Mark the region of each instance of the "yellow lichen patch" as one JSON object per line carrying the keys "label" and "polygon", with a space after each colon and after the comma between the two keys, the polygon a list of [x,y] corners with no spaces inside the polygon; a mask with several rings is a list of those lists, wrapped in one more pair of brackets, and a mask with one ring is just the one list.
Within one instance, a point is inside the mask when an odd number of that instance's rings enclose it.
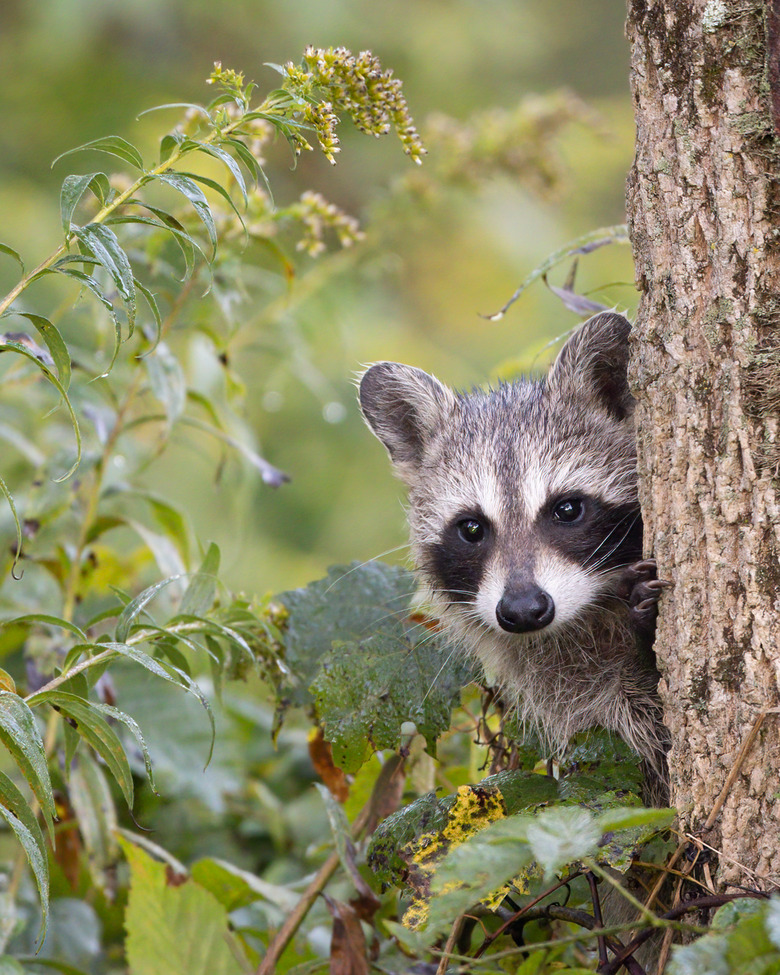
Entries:
{"label": "yellow lichen patch", "polygon": [[[475,786],[460,786],[457,791],[454,804],[448,812],[448,821],[441,831],[423,834],[404,848],[401,856],[409,865],[408,883],[416,893],[403,918],[404,925],[413,929],[419,928],[427,921],[431,878],[439,861],[450,851],[493,822],[506,817],[506,806],[500,789]],[[496,907],[512,888],[507,884],[492,895],[485,903],[490,908]]]}

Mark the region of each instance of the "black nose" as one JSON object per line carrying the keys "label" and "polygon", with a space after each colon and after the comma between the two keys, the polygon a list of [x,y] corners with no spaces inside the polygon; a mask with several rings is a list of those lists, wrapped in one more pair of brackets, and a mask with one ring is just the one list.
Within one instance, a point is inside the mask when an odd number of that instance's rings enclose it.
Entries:
{"label": "black nose", "polygon": [[521,590],[507,590],[496,607],[496,617],[499,624],[504,630],[515,633],[531,632],[542,629],[552,622],[555,614],[555,608],[553,600],[549,594],[536,586],[531,586]]}

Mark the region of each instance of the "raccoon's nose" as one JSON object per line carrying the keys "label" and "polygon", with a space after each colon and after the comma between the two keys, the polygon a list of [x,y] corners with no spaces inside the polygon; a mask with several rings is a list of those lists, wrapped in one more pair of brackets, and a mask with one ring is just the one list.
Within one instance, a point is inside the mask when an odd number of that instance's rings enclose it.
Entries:
{"label": "raccoon's nose", "polygon": [[516,633],[530,632],[544,628],[554,619],[555,607],[552,597],[537,586],[532,586],[525,589],[505,592],[496,609],[496,617],[499,624],[506,631]]}

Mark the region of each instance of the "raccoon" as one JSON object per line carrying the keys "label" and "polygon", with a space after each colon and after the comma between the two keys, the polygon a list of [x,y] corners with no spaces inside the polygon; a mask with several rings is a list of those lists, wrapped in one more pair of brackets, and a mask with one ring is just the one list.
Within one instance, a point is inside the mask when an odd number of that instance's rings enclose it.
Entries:
{"label": "raccoon", "polygon": [[508,702],[541,733],[552,758],[561,754],[573,733],[599,725],[618,733],[643,759],[654,783],[649,788],[656,802],[663,801],[665,739],[652,646],[658,600],[665,583],[657,579],[655,561],[643,558],[643,529],[638,499],[633,399],[627,381],[629,322],[623,315],[607,311],[586,321],[566,342],[545,379],[506,383],[492,389],[457,394],[418,368],[391,362],[374,364],[361,376],[359,398],[364,419],[389,453],[395,471],[408,488],[412,554],[431,603],[455,643],[477,658]]}

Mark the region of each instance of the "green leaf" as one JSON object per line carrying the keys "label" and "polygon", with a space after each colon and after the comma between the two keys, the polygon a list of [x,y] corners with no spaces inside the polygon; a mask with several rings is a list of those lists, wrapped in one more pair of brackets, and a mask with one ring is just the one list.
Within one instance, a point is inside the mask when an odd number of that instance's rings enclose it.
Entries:
{"label": "green leaf", "polygon": [[23,541],[21,524],[18,517],[13,497],[3,478],[0,476],[0,491],[5,497],[11,511],[15,526],[16,534],[16,548],[12,564],[11,571],[13,575],[21,555]]}
{"label": "green leaf", "polygon": [[25,270],[25,266],[18,252],[6,244],[0,243],[0,253],[5,254],[15,260],[21,268],[23,274]]}
{"label": "green leaf", "polygon": [[143,296],[146,301],[154,319],[156,332],[155,337],[151,344],[151,347],[145,355],[148,355],[156,349],[160,341],[162,332],[162,319],[155,295],[140,282],[135,278],[135,284],[136,288]]}
{"label": "green leaf", "polygon": [[91,706],[111,718],[125,725],[133,736],[141,749],[150,786],[153,792],[158,795],[154,781],[153,771],[150,753],[140,728],[136,721],[126,713],[111,705],[91,701]]}
{"label": "green leaf", "polygon": [[227,190],[218,182],[208,177],[198,174],[188,172],[180,174],[194,181],[207,186],[219,195],[225,200],[236,215],[246,231],[246,229],[243,218],[235,203]]}
{"label": "green leaf", "polygon": [[6,339],[0,346],[0,353],[8,351],[15,352],[27,358],[35,364],[60,394],[69,414],[76,440],[77,450],[77,457],[71,468],[62,475],[54,479],[55,482],[62,482],[71,476],[79,466],[81,459],[81,434],[77,419],[68,395],[58,378],[54,374],[33,352],[20,343]]}
{"label": "green leaf", "polygon": [[131,869],[131,883],[125,919],[127,933],[126,954],[130,975],[222,975],[245,975],[244,970],[234,954],[239,948],[231,933],[226,910],[211,893],[189,878],[175,885],[168,883],[165,865],[151,859],[146,853],[121,838],[120,842]]}
{"label": "green leaf", "polygon": [[44,939],[48,914],[49,888],[48,856],[44,837],[37,820],[26,799],[13,782],[4,773],[0,772],[0,814],[4,817],[22,845],[34,877],[41,901],[42,917],[39,939]]}
{"label": "green leaf", "polygon": [[671,825],[676,816],[676,809],[615,808],[602,813],[597,820],[598,828],[604,833],[623,830],[631,830],[641,827],[652,827],[653,831],[663,829]]}
{"label": "green leaf", "polygon": [[88,752],[84,751],[73,761],[70,771],[69,798],[77,819],[87,856],[87,863],[93,883],[99,889],[104,890],[106,886],[105,870],[116,863],[118,855],[118,845],[116,839],[118,824],[115,808],[107,780],[101,768]]}
{"label": "green leaf", "polygon": [[588,811],[575,807],[560,807],[540,812],[524,831],[535,860],[544,871],[547,880],[565,865],[589,855],[595,852],[602,832],[594,818]]}
{"label": "green leaf", "polygon": [[174,575],[155,583],[144,590],[126,606],[119,618],[115,633],[117,644],[124,644],[136,619],[146,606],[158,593],[182,576]]}
{"label": "green leaf", "polygon": [[150,113],[169,109],[191,109],[197,111],[203,115],[210,123],[212,120],[210,115],[204,106],[193,103],[178,102],[176,103],[167,103],[144,110],[137,116],[137,120]]}
{"label": "green leaf", "polygon": [[160,342],[153,352],[144,357],[152,393],[164,406],[169,426],[173,425],[183,414],[186,403],[186,380],[180,364],[165,342]]}
{"label": "green leaf", "polygon": [[40,623],[66,630],[78,638],[81,642],[85,643],[89,642],[85,633],[77,626],[71,622],[62,618],[45,614],[28,614],[5,621],[3,625],[26,625],[32,623]]}
{"label": "green leaf", "polygon": [[28,705],[16,694],[6,691],[0,691],[0,738],[6,746],[28,782],[42,809],[49,832],[53,841],[53,831],[52,820],[55,814],[54,801],[47,760],[42,740],[33,714]]}
{"label": "green leaf", "polygon": [[60,198],[61,217],[63,229],[66,235],[70,235],[72,217],[75,210],[86,191],[90,189],[103,206],[111,190],[108,179],[103,172],[81,175],[70,175],[65,177],[62,186]]}
{"label": "green leaf", "polygon": [[144,168],[142,158],[136,148],[124,138],[117,136],[107,136],[81,145],[65,152],[56,157],[52,164],[52,168],[59,161],[68,156],[81,151],[92,150],[104,152],[117,157],[129,163],[142,172]]}
{"label": "green leaf", "polygon": [[181,615],[200,616],[212,606],[216,592],[217,578],[220,562],[220,549],[215,543],[211,542],[204,559],[199,569],[192,577],[182,599],[180,610]]}
{"label": "green leaf", "polygon": [[416,591],[417,585],[414,575],[405,569],[373,561],[363,565],[359,563],[331,567],[326,578],[310,583],[307,587],[281,593],[277,598],[289,612],[285,642],[287,662],[301,682],[288,690],[295,705],[305,705],[312,701],[307,689],[319,671],[321,658],[331,649],[334,641],[359,639],[407,616],[412,596]]}
{"label": "green leaf", "polygon": [[208,202],[203,192],[192,178],[175,173],[163,173],[158,175],[157,179],[174,188],[188,199],[206,228],[214,253],[216,252],[217,242],[216,229]]}
{"label": "green leaf", "polygon": [[[403,887],[412,864],[419,851],[434,837],[438,857],[442,858],[449,850],[455,837],[461,842],[485,827],[500,813],[515,818],[515,814],[533,812],[559,799],[559,783],[551,777],[521,770],[499,772],[474,785],[461,787],[457,794],[439,798],[432,791],[387,818],[378,826],[370,841],[368,863],[381,882]],[[469,821],[469,809],[477,807],[481,814]]]}
{"label": "green leaf", "polygon": [[[459,698],[461,689],[473,674],[463,655],[437,635],[409,618],[411,598],[416,588],[412,574],[374,562],[331,570],[327,579],[279,597],[290,613],[286,637],[286,663],[304,680],[314,675],[309,687],[327,739],[333,746],[334,761],[347,771],[356,771],[373,748],[394,748],[399,744],[401,725],[411,721],[426,739],[430,752],[435,753],[436,738],[450,726],[451,711]],[[299,690],[291,691],[296,703],[306,703]]]}
{"label": "green leaf", "polygon": [[109,366],[100,378],[105,377],[111,370],[118,354],[122,339],[121,328],[113,303],[103,291],[99,283],[93,276],[66,265],[58,264],[49,269],[45,269],[37,276],[42,276],[49,273],[58,273],[78,282],[81,286],[86,288],[92,293],[108,312],[114,325],[115,338],[114,349]]}
{"label": "green leaf", "polygon": [[134,786],[129,763],[120,739],[110,726],[98,712],[108,706],[94,704],[76,695],[59,689],[33,694],[29,700],[32,706],[47,703],[75,721],[77,732],[103,759],[121,788],[128,806],[132,811],[134,795]]}
{"label": "green leaf", "polygon": [[34,326],[45,343],[52,357],[62,387],[67,390],[69,386],[71,375],[71,359],[66,345],[60,333],[53,323],[44,317],[39,315],[15,310],[13,314],[26,319]]}
{"label": "green leaf", "polygon": [[225,165],[232,175],[236,182],[242,195],[245,206],[247,202],[247,194],[246,185],[240,168],[232,156],[223,149],[212,144],[206,144],[202,143],[197,146],[198,151],[205,153],[219,160]]}
{"label": "green leaf", "polygon": [[230,863],[216,858],[203,858],[192,865],[191,872],[193,880],[212,893],[228,912],[241,908],[260,900],[276,906],[285,913],[293,909],[299,899],[299,895],[285,887],[267,882],[261,878]]}
{"label": "green leaf", "polygon": [[133,271],[128,258],[112,229],[102,224],[89,224],[83,227],[73,228],[73,234],[100,262],[107,270],[125,304],[127,311],[130,334],[133,330],[136,311],[136,295]]}
{"label": "green leaf", "polygon": [[103,645],[107,649],[112,649],[120,655],[128,657],[157,676],[193,694],[200,702],[206,712],[211,728],[211,743],[206,763],[206,767],[211,759],[216,732],[214,718],[210,705],[195,681],[180,669],[165,661],[153,658],[137,647],[129,644],[112,643]]}

